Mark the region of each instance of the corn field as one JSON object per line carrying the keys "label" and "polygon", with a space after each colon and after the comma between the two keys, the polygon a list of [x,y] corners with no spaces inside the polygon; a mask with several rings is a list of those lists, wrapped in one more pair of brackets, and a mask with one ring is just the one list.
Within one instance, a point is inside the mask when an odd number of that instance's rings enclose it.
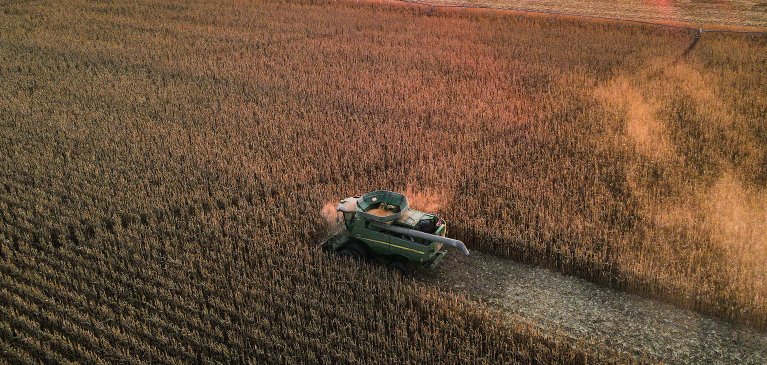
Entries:
{"label": "corn field", "polygon": [[535,11],[551,13],[563,13],[589,17],[602,17],[650,21],[673,22],[677,23],[682,22],[692,25],[719,28],[723,26],[740,28],[747,27],[764,28],[767,24],[767,2],[760,0],[688,0],[666,1],[626,0],[591,0],[569,1],[533,0],[431,0],[427,1],[412,1],[437,5],[479,7],[505,9],[513,9]]}
{"label": "corn field", "polygon": [[0,353],[12,363],[194,363],[630,363],[638,360],[587,341],[574,343],[554,333],[545,333],[469,299],[407,280],[399,282],[383,269],[323,255],[313,246],[328,233],[319,212],[329,201],[377,189],[413,192],[438,199],[439,213],[450,221],[450,233],[473,249],[552,268],[606,285],[658,299],[764,330],[767,326],[766,248],[767,236],[767,39],[709,34],[685,57],[690,38],[649,28],[511,17],[502,14],[436,11],[387,4],[152,0],[134,1],[7,2],[0,6]]}

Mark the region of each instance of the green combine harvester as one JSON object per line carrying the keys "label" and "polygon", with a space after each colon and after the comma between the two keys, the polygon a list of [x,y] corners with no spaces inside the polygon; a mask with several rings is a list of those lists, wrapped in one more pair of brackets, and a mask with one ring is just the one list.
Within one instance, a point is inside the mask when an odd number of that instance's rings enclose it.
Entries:
{"label": "green combine harvester", "polygon": [[369,259],[386,263],[397,273],[405,276],[409,274],[408,266],[412,263],[432,270],[443,258],[448,251],[442,249],[443,245],[454,246],[466,255],[470,255],[463,242],[445,237],[446,231],[446,222],[435,214],[410,209],[407,198],[401,194],[384,190],[379,190],[359,196],[347,198],[341,201],[336,209],[343,214],[344,229],[325,240],[321,246],[324,251],[335,252],[359,261]]}

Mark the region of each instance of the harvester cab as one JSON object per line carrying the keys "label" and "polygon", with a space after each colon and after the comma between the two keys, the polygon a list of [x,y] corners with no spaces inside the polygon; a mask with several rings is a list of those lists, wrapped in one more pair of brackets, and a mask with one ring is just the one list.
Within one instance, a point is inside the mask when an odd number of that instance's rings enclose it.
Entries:
{"label": "harvester cab", "polygon": [[448,251],[442,249],[444,245],[456,247],[466,255],[470,255],[462,241],[446,238],[446,222],[435,214],[410,209],[407,198],[401,194],[384,190],[378,190],[361,195],[344,199],[337,205],[337,209],[343,216],[344,229],[328,238],[321,246],[324,250],[341,254],[357,260],[365,260],[370,259],[387,263],[393,269],[404,275],[409,273],[408,264],[413,264],[431,269],[435,268]]}

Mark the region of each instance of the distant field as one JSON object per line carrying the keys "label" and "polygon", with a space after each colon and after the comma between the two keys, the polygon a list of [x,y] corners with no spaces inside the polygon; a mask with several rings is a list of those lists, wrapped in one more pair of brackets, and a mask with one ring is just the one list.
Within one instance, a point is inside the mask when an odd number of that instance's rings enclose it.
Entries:
{"label": "distant field", "polygon": [[435,11],[408,6],[344,2],[299,3],[234,1],[76,1],[4,3],[0,6],[0,357],[22,363],[40,360],[98,363],[347,363],[628,363],[632,360],[587,341],[569,343],[553,333],[540,333],[465,298],[411,281],[399,282],[382,269],[323,255],[313,247],[327,232],[319,210],[340,198],[380,188],[427,198],[450,223],[448,234],[464,241],[470,249],[543,266],[760,329],[767,329],[767,212],[767,39],[711,33],[691,48],[691,38],[647,27],[510,17],[503,14]]}
{"label": "distant field", "polygon": [[691,23],[695,25],[721,25],[767,28],[767,1],[759,0],[753,1],[731,0],[583,0],[558,1],[550,0],[541,1],[527,0],[421,0],[425,3],[445,5],[478,6],[528,10],[550,12],[559,12],[590,16],[623,18]]}

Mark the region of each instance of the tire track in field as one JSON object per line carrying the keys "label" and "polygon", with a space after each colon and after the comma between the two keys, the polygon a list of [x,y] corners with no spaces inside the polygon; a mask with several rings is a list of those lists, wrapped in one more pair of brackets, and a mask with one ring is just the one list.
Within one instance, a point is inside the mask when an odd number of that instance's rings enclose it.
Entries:
{"label": "tire track in field", "polygon": [[557,331],[575,339],[590,338],[639,357],[645,357],[671,364],[767,364],[767,334],[731,324],[721,320],[705,316],[667,304],[599,286],[585,280],[568,276],[546,269],[516,262],[473,250],[471,256],[466,257],[456,252],[450,252],[435,270],[419,269],[413,275],[414,280],[446,290],[468,295],[515,315],[540,327],[544,332]]}

